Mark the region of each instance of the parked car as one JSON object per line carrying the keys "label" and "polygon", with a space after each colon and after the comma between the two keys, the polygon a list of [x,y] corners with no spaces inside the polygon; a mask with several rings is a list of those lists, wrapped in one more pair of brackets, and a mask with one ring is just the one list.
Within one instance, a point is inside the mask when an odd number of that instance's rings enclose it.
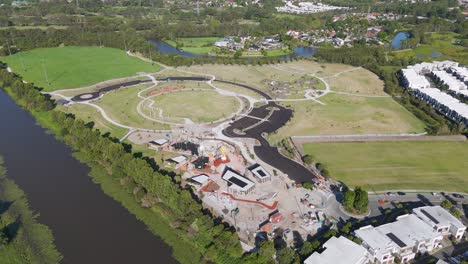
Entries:
{"label": "parked car", "polygon": [[460,194],[454,193],[451,195],[455,197],[455,198],[464,199],[464,196]]}
{"label": "parked car", "polygon": [[406,193],[404,192],[399,191],[399,192],[396,193],[401,196],[406,195]]}
{"label": "parked car", "polygon": [[435,192],[430,193],[434,196],[440,196],[440,194]]}
{"label": "parked car", "polygon": [[385,193],[389,196],[395,196],[395,193],[391,192],[390,192]]}

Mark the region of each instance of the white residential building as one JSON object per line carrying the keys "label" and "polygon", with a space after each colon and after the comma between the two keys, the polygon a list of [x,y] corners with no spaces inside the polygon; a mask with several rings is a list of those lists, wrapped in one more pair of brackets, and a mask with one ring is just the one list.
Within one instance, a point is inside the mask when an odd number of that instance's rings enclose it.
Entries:
{"label": "white residential building", "polygon": [[[455,122],[464,124],[468,126],[468,105],[460,101],[451,95],[434,88],[430,88],[431,86],[425,75],[430,74],[450,90],[452,94],[460,95],[464,97],[468,97],[468,89],[459,76],[464,76],[466,68],[459,67],[458,62],[448,61],[437,61],[430,63],[426,62],[414,65],[402,70],[402,82],[405,87],[409,89],[410,93],[414,96],[424,101],[430,105],[440,113],[446,116]],[[450,71],[453,75],[449,74]]]}
{"label": "white residential building", "polygon": [[459,79],[465,83],[467,84],[468,82],[468,68],[464,67],[452,67],[449,69],[449,73],[450,72],[454,75]]}
{"label": "white residential building", "polygon": [[412,89],[419,89],[430,88],[430,84],[428,80],[426,79],[424,75],[421,75],[416,72],[416,70],[412,69],[404,69],[402,70],[403,76],[403,81],[405,86]]}
{"label": "white residential building", "polygon": [[372,262],[383,264],[387,264],[394,263],[394,255],[397,251],[398,245],[394,242],[386,235],[381,232],[376,228],[370,225],[355,231],[356,236],[362,240],[362,244],[368,251]]}
{"label": "white residential building", "polygon": [[441,71],[432,71],[432,76],[448,89],[457,93],[461,90],[466,90],[467,86],[461,81],[452,75],[443,70]]}
{"label": "white residential building", "polygon": [[399,257],[402,263],[406,263],[415,258],[416,253],[425,253],[431,251],[442,242],[443,237],[430,226],[415,215],[413,214],[401,215],[395,222],[376,227],[370,226],[363,227],[355,232],[356,236],[360,238],[363,242],[362,246],[366,247],[373,258],[380,263],[393,263],[392,255],[395,254]]}
{"label": "white residential building", "polygon": [[368,256],[367,250],[365,248],[342,236],[340,237],[332,237],[323,245],[324,251],[321,253],[315,252],[304,261],[304,264],[365,264],[370,263]]}
{"label": "white residential building", "polygon": [[413,210],[413,213],[422,220],[429,225],[440,234],[446,237],[451,236],[456,240],[460,240],[463,236],[466,230],[466,226],[464,226],[462,222],[451,214],[451,213],[439,206],[425,206]]}
{"label": "white residential building", "polygon": [[307,14],[316,13],[334,10],[345,9],[349,9],[346,7],[333,6],[315,2],[300,2],[296,5],[291,1],[286,1],[285,5],[280,7],[276,7],[277,11],[280,12],[292,13],[301,14]]}

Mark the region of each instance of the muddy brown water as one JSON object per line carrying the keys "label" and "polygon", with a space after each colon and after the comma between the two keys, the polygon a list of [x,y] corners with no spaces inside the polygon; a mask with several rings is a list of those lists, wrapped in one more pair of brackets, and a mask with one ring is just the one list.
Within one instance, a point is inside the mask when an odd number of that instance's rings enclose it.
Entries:
{"label": "muddy brown water", "polygon": [[40,127],[32,116],[18,106],[0,88],[0,155],[3,155],[8,172],[8,176],[16,182],[26,193],[31,207],[35,212],[40,214],[38,221],[50,227],[54,235],[57,248],[64,256],[64,263],[80,263],[119,264],[136,263],[176,263],[172,256],[172,251],[168,245],[147,230],[146,226],[117,202],[104,194],[99,185],[95,184],[88,175],[89,168],[72,157],[70,148]]}

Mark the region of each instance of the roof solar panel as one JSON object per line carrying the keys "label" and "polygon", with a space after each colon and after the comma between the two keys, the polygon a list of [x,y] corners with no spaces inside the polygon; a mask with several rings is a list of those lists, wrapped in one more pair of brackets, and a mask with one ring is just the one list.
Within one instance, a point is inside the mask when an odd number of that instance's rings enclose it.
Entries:
{"label": "roof solar panel", "polygon": [[392,233],[387,233],[386,235],[394,242],[399,246],[402,247],[406,247],[407,245]]}
{"label": "roof solar panel", "polygon": [[231,177],[230,179],[229,177],[229,181],[241,187],[242,188],[246,186],[247,184],[247,183],[235,177]]}
{"label": "roof solar panel", "polygon": [[439,221],[436,219],[425,210],[423,209],[421,209],[421,212],[433,222],[436,224],[439,224]]}
{"label": "roof solar panel", "polygon": [[257,170],[257,172],[260,176],[265,177],[266,175],[264,171],[262,170]]}

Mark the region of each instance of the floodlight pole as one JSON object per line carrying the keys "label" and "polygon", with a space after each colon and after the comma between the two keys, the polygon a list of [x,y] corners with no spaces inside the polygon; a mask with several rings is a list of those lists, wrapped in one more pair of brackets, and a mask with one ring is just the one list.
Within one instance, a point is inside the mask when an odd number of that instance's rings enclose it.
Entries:
{"label": "floodlight pole", "polygon": [[148,40],[149,50],[149,59],[152,61],[151,44]]}
{"label": "floodlight pole", "polygon": [[9,56],[11,56],[12,55],[10,47],[10,44],[8,40],[7,41],[7,47],[9,52]]}
{"label": "floodlight pole", "polygon": [[102,43],[101,38],[99,32],[97,32],[97,34],[99,42],[99,46],[102,47]]}
{"label": "floodlight pole", "polygon": [[44,59],[42,59],[41,62],[41,64],[44,74],[47,84],[50,86],[50,82],[49,81],[47,72],[46,68],[44,64]]}

